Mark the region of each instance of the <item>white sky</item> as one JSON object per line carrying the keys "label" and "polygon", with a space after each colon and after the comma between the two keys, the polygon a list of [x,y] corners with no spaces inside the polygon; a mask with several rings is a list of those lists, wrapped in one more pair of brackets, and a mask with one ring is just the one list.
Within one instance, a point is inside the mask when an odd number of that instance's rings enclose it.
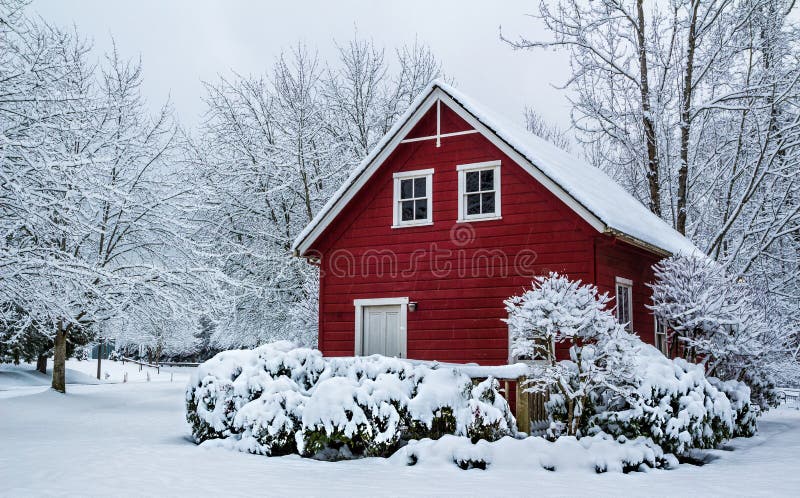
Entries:
{"label": "white sky", "polygon": [[389,50],[418,38],[429,45],[460,89],[513,119],[520,119],[524,105],[532,106],[549,120],[564,126],[569,125],[568,106],[563,92],[552,87],[564,82],[568,72],[566,57],[563,53],[536,51],[514,51],[499,39],[499,27],[508,36],[523,34],[530,38],[544,38],[546,34],[536,20],[525,15],[535,11],[538,2],[517,0],[489,1],[422,1],[384,2],[351,0],[315,1],[292,0],[279,2],[186,0],[161,1],[157,0],[34,0],[30,9],[52,23],[62,26],[76,25],[80,33],[93,41],[99,53],[108,50],[113,36],[122,55],[126,57],[142,57],[144,68],[144,92],[150,104],[157,108],[170,96],[181,120],[189,126],[197,123],[203,110],[201,80],[214,81],[220,73],[260,74],[268,69],[282,49],[291,47],[301,40],[318,49],[321,62],[335,57],[334,39],[343,43],[352,37],[356,26],[361,36],[371,38]]}

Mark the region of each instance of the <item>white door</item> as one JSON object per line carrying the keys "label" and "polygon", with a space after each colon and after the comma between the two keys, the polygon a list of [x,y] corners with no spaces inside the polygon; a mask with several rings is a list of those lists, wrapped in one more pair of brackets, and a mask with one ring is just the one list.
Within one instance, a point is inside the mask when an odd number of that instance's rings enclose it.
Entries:
{"label": "white door", "polygon": [[383,305],[379,306],[363,306],[363,330],[362,355],[378,354],[388,356],[402,357],[403,347],[401,335],[401,305]]}

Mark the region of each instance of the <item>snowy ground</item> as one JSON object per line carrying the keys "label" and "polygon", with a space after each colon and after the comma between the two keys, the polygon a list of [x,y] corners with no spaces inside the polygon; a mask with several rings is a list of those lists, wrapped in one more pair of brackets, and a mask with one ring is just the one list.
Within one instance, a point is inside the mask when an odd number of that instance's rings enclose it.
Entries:
{"label": "snowy ground", "polygon": [[[440,467],[400,467],[382,459],[329,463],[303,459],[297,456],[270,458],[213,448],[200,448],[189,442],[183,407],[183,389],[188,376],[187,369],[152,370],[147,383],[147,370],[135,365],[103,362],[110,378],[100,384],[69,384],[67,396],[47,390],[48,379],[29,372],[32,366],[0,368],[0,496],[95,496],[258,495],[339,496],[359,494],[374,496],[420,495],[431,496],[575,495],[634,496],[735,496],[776,495],[797,496],[800,492],[800,410],[784,408],[772,411],[761,420],[761,434],[754,439],[731,441],[724,450],[709,451],[710,462],[702,467],[683,465],[677,470],[627,474],[596,474],[584,472],[530,473],[500,469],[462,471],[451,465]],[[69,362],[74,382],[94,382],[95,362]],[[128,383],[120,383],[127,370]]]}
{"label": "snowy ground", "polygon": [[[159,369],[144,367],[128,362],[124,363],[104,360],[101,363],[101,380],[97,380],[97,360],[81,361],[74,360],[67,360],[66,378],[67,384],[90,385],[130,382],[177,382],[186,384],[190,373],[190,369],[177,367],[163,367]],[[52,362],[48,362],[47,375],[39,373],[32,365],[24,365],[18,366],[7,364],[0,364],[0,399],[27,395],[42,392],[48,390],[51,384],[51,374]]]}

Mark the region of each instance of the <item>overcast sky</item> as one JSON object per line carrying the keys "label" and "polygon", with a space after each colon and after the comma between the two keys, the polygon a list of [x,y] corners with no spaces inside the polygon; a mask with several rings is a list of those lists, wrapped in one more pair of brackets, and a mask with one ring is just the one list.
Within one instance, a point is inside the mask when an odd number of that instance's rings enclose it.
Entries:
{"label": "overcast sky", "polygon": [[352,37],[356,26],[361,36],[370,37],[389,50],[418,38],[429,45],[460,89],[514,119],[521,119],[522,109],[527,105],[536,109],[548,119],[563,126],[568,125],[568,105],[562,92],[552,87],[565,81],[568,65],[563,54],[539,51],[515,51],[499,39],[500,25],[506,35],[524,34],[535,39],[546,36],[538,22],[525,15],[536,9],[537,2],[516,0],[498,2],[476,1],[424,1],[383,2],[350,0],[318,1],[285,0],[280,2],[183,0],[34,0],[30,8],[51,23],[63,26],[76,25],[80,33],[92,40],[99,53],[108,50],[113,36],[121,53],[128,57],[142,57],[144,68],[144,92],[149,102],[156,108],[170,96],[181,120],[188,125],[196,125],[203,110],[201,80],[212,81],[221,73],[259,74],[268,69],[281,50],[303,41],[310,47],[316,47],[322,61],[335,57],[334,40],[345,41]]}

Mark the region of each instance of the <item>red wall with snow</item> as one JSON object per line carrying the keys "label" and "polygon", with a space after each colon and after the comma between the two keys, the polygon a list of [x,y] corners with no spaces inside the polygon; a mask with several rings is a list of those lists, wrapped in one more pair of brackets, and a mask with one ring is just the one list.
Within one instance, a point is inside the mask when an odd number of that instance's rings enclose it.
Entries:
{"label": "red wall with snow", "polygon": [[[363,188],[355,196],[310,249],[321,255],[319,346],[325,355],[354,355],[355,299],[405,297],[418,303],[418,310],[407,314],[407,346],[408,358],[501,365],[508,360],[508,339],[503,300],[528,288],[534,275],[557,271],[587,282],[595,282],[613,294],[614,275],[634,279],[635,328],[647,323],[645,304],[650,292],[643,284],[654,256],[605,238],[479,133],[443,138],[438,149],[434,140],[400,144]],[[502,219],[457,224],[458,188],[456,165],[501,160]],[[393,212],[393,172],[433,168],[433,225],[391,229]],[[442,133],[469,130],[471,126],[442,104]],[[435,106],[409,133],[408,138],[435,134]],[[641,330],[652,343],[652,322]]]}

